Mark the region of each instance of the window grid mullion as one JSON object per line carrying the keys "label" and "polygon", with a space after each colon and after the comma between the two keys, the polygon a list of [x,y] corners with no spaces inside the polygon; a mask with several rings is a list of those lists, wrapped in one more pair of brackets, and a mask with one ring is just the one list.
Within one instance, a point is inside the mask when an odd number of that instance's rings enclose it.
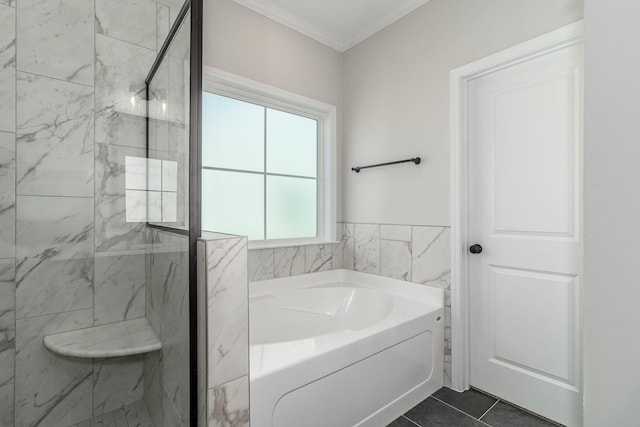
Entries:
{"label": "window grid mullion", "polygon": [[263,193],[264,215],[263,214],[264,221],[264,240],[267,240],[267,108],[263,106],[264,110],[263,136],[264,144],[264,154],[263,187],[264,195]]}

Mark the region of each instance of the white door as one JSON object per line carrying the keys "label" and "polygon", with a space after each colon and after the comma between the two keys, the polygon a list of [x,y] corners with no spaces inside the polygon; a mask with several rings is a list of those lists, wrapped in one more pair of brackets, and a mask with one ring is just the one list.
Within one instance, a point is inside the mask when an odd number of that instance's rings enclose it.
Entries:
{"label": "white door", "polygon": [[469,195],[469,245],[480,244],[483,252],[476,254],[469,253],[469,269],[471,358],[470,375],[471,385],[566,425],[580,425],[581,405],[580,309],[582,242],[581,206],[582,110],[582,44],[552,51],[472,80],[468,87]]}

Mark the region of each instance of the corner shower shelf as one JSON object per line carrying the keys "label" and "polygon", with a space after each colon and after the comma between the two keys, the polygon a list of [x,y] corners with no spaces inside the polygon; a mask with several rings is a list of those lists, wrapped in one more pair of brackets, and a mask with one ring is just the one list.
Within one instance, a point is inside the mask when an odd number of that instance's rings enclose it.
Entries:
{"label": "corner shower shelf", "polygon": [[83,358],[104,358],[140,354],[158,350],[162,347],[160,341],[145,318],[140,318],[106,325],[49,335],[44,337],[44,345],[51,351],[62,355]]}

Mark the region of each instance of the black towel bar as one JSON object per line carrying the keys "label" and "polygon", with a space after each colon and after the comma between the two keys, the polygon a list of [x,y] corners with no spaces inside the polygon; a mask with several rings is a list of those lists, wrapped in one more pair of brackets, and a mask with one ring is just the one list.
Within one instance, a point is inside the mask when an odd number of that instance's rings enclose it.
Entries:
{"label": "black towel bar", "polygon": [[351,168],[351,170],[356,172],[357,173],[358,173],[363,169],[378,167],[403,163],[412,162],[418,165],[422,162],[420,157],[414,157],[416,158],[412,158],[404,160],[390,162],[378,164],[363,166],[359,166]]}

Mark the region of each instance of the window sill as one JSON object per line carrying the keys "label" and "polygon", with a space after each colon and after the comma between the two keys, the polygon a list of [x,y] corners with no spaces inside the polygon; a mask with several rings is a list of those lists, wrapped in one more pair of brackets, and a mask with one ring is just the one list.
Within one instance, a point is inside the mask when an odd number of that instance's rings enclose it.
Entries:
{"label": "window sill", "polygon": [[280,248],[302,246],[323,245],[328,244],[338,244],[340,241],[332,240],[328,240],[316,239],[312,240],[306,239],[292,239],[288,240],[268,241],[249,241],[248,245],[248,249],[252,250],[271,249]]}

